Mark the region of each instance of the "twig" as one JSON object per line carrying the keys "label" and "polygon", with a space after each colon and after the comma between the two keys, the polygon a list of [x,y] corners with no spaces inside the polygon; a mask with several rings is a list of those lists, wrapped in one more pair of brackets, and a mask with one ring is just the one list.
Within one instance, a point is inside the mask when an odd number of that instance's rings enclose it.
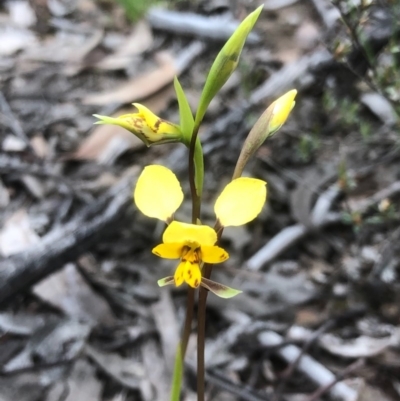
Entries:
{"label": "twig", "polygon": [[53,369],[53,368],[68,365],[76,361],[77,357],[74,357],[74,358],[56,361],[54,362],[48,362],[32,365],[34,366],[23,367],[8,371],[1,371],[0,369],[0,377],[6,377],[18,375],[25,373],[32,372],[37,372],[42,370]]}
{"label": "twig", "polygon": [[298,366],[300,362],[302,357],[307,353],[311,345],[317,340],[320,335],[331,328],[335,325],[335,320],[329,320],[313,333],[303,346],[297,358],[289,366],[284,373],[283,377],[278,386],[274,394],[273,401],[278,401],[283,390],[288,380],[292,375],[295,370]]}
{"label": "twig", "polygon": [[[247,268],[251,270],[260,270],[262,266],[270,262],[281,254],[285,250],[314,230],[318,230],[330,224],[338,223],[342,221],[342,217],[341,213],[329,212],[330,207],[340,193],[339,187],[335,184],[320,195],[313,209],[311,219],[313,225],[307,226],[300,224],[293,225],[285,228],[276,235],[263,247],[250,258],[246,263]],[[373,206],[385,199],[396,195],[400,193],[400,181],[396,181],[387,187],[381,190],[369,198],[364,200],[353,212],[362,214],[368,211]]]}
{"label": "twig", "polygon": [[[150,24],[153,28],[178,34],[216,41],[225,41],[230,37],[240,24],[240,21],[236,21],[229,18],[217,16],[218,17],[208,17],[193,13],[187,12],[180,12],[168,10],[164,8],[155,7],[148,10],[147,18]],[[254,44],[260,42],[260,38],[256,33],[252,32],[248,35],[247,43]]]}
{"label": "twig", "polygon": [[49,178],[53,180],[58,184],[60,191],[68,192],[74,195],[78,199],[82,199],[85,203],[92,201],[92,197],[85,192],[75,189],[69,179],[57,173],[48,170],[45,165],[27,163],[16,158],[3,154],[0,160],[0,173],[30,175]]}
{"label": "twig", "polygon": [[[312,381],[319,386],[329,386],[329,392],[332,397],[344,401],[355,401],[357,398],[357,392],[345,384],[336,382],[332,384],[336,379],[333,373],[309,355],[303,355],[298,364],[297,369],[308,377]],[[288,363],[294,363],[302,352],[300,348],[294,345],[287,345],[276,350],[275,353],[277,354]],[[258,338],[261,344],[267,347],[275,346],[283,343],[283,338],[277,333],[270,331],[265,331],[259,334]]]}
{"label": "twig", "polygon": [[136,177],[130,176],[123,179],[95,202],[89,205],[69,223],[62,227],[52,231],[43,238],[39,243],[25,251],[10,257],[0,263],[0,305],[22,291],[27,289],[45,277],[63,267],[66,262],[73,260],[87,250],[99,236],[109,229],[111,224],[115,224],[131,201],[132,180]]}
{"label": "twig", "polygon": [[[266,398],[266,396],[260,396],[256,394],[252,391],[238,384],[234,383],[217,370],[207,370],[205,373],[206,380],[210,383],[215,385],[215,386],[232,394],[244,401],[269,401],[269,398]],[[190,363],[186,363],[186,367],[190,369],[194,374],[197,374],[196,365],[189,362]]]}
{"label": "twig", "polygon": [[304,401],[317,401],[322,395],[331,390],[333,386],[337,385],[338,382],[342,380],[348,375],[361,367],[365,364],[365,360],[362,358],[349,365],[340,375],[337,376],[335,380],[325,386],[322,387],[315,391],[310,397],[305,399]]}
{"label": "twig", "polygon": [[328,0],[312,0],[313,5],[315,9],[318,13],[326,28],[330,29],[335,25],[336,21],[340,18],[340,14],[338,10],[337,9],[333,7],[332,3]]}
{"label": "twig", "polygon": [[337,213],[329,213],[330,208],[341,192],[339,187],[335,184],[334,184],[321,194],[314,207],[311,216],[311,222],[314,223],[309,225],[299,224],[293,225],[285,228],[275,236],[262,248],[257,252],[246,262],[246,266],[251,270],[258,270],[265,264],[270,262],[289,247],[314,230],[320,229],[326,225],[341,221],[341,215]]}

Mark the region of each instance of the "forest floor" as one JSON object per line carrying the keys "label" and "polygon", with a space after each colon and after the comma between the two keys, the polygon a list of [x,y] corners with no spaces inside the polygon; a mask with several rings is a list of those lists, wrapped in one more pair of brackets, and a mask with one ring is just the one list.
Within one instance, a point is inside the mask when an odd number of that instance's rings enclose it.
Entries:
{"label": "forest floor", "polygon": [[[175,350],[185,313],[186,286],[158,288],[157,280],[174,272],[175,261],[160,260],[150,250],[159,242],[164,226],[138,212],[132,201],[133,186],[143,167],[154,162],[171,168],[180,178],[186,197],[176,217],[182,221],[190,221],[190,204],[186,147],[173,144],[148,148],[129,132],[114,126],[95,126],[93,114],[110,115],[134,112],[132,102],[140,102],[165,119],[178,123],[179,115],[173,84],[174,75],[178,75],[194,111],[211,64],[236,24],[263,2],[257,1],[200,0],[170,2],[168,10],[154,6],[134,22],[119,4],[105,0],[18,0],[0,4],[0,401],[168,401]],[[268,199],[261,216],[249,225],[225,230],[222,241],[231,258],[212,272],[215,279],[244,292],[228,301],[210,294],[207,305],[206,372],[208,401],[289,401],[391,401],[400,400],[400,145],[399,136],[400,86],[400,3],[395,0],[368,2],[313,0],[267,0],[261,15],[244,48],[238,68],[211,104],[200,133],[205,155],[205,189],[201,220],[212,225],[214,200],[229,181],[245,137],[258,117],[275,99],[294,87],[298,92],[296,104],[285,126],[262,146],[246,170],[246,174],[268,181]],[[196,324],[188,348],[183,400],[195,400]]]}

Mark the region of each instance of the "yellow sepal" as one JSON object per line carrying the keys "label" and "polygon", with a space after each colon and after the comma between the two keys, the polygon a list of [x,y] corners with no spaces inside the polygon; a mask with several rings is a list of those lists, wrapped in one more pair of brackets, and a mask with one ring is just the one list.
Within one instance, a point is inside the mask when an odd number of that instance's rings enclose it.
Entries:
{"label": "yellow sepal", "polygon": [[[155,165],[145,167],[138,180],[134,192],[134,201],[139,210],[144,214],[149,217],[157,218],[161,220],[166,221],[170,218],[182,203],[184,196],[179,182],[173,172],[164,166]],[[179,242],[177,241],[169,241],[172,242]]]}
{"label": "yellow sepal", "polygon": [[266,182],[258,179],[243,177],[234,180],[225,187],[215,204],[214,210],[218,219],[223,227],[232,226],[239,226],[247,223],[254,219],[261,211],[266,199]]}

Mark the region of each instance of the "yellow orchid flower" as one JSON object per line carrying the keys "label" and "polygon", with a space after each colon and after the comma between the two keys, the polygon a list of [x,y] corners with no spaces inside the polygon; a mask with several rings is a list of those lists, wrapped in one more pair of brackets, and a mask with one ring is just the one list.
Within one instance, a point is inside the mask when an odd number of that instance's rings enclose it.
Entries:
{"label": "yellow orchid flower", "polygon": [[[137,207],[145,215],[170,223],[163,235],[163,243],[153,248],[153,253],[160,257],[170,259],[180,259],[174,275],[162,279],[158,281],[159,286],[171,284],[179,286],[185,282],[191,287],[196,288],[201,285],[221,297],[230,298],[241,292],[210,280],[203,277],[201,271],[203,263],[217,264],[223,262],[229,258],[228,253],[222,248],[215,245],[217,241],[217,234],[214,229],[208,226],[183,223],[173,220],[173,215],[182,203],[184,196],[180,185],[174,173],[165,167],[158,165],[150,165],[145,168],[138,180],[134,193],[134,199]],[[224,189],[216,201],[214,209],[220,225],[224,227],[243,225],[254,219],[260,212],[266,200],[266,183],[259,179],[240,177],[229,183]]]}
{"label": "yellow orchid flower", "polygon": [[138,103],[132,103],[138,109],[137,113],[128,114],[122,115],[116,118],[94,114],[93,116],[99,119],[95,124],[107,124],[120,126],[126,129],[138,137],[148,146],[155,144],[161,144],[175,142],[181,142],[182,138],[182,134],[179,126],[162,119],[154,114],[146,107]]}

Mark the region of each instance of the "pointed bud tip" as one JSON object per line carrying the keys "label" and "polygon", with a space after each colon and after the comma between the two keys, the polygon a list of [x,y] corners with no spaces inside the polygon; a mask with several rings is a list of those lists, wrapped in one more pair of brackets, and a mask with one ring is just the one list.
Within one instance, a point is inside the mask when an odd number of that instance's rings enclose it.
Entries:
{"label": "pointed bud tip", "polygon": [[286,121],[289,115],[295,104],[294,100],[297,94],[297,89],[292,89],[283,95],[274,102],[271,106],[273,106],[273,110],[269,128],[270,134],[276,132]]}

